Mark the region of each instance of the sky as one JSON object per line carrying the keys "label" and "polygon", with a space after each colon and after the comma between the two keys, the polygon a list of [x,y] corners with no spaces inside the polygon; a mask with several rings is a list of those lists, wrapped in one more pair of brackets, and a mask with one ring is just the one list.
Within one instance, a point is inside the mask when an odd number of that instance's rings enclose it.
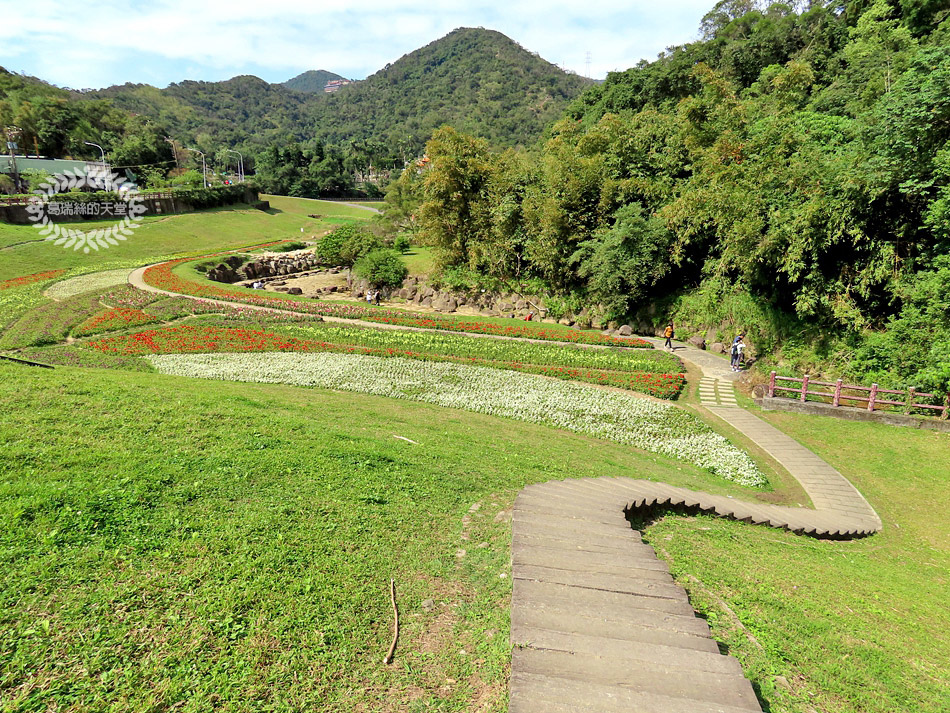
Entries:
{"label": "sky", "polygon": [[635,65],[642,59],[653,60],[664,48],[697,39],[701,17],[711,9],[716,0],[647,0],[586,2],[559,0],[464,1],[428,0],[363,0],[331,2],[324,0],[150,0],[139,2],[104,0],[92,3],[74,0],[0,0],[0,67],[38,77],[56,85],[80,89],[135,82],[161,87],[187,79],[217,81],[246,73],[271,82],[281,82],[309,69],[323,69],[359,80],[459,27],[481,27],[496,30],[562,68],[597,79]]}

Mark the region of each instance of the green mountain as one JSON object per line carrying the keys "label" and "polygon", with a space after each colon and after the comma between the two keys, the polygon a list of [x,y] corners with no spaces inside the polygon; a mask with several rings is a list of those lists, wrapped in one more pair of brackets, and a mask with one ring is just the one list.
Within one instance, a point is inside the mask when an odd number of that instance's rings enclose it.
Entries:
{"label": "green mountain", "polygon": [[311,114],[325,139],[334,144],[356,139],[381,141],[390,145],[405,143],[419,148],[437,127],[449,123],[462,131],[482,136],[499,146],[528,145],[541,136],[543,129],[561,114],[570,100],[577,96],[590,84],[589,80],[567,73],[528,51],[499,32],[482,29],[462,28],[405,56],[359,83],[343,87],[312,106]]}
{"label": "green mountain", "polygon": [[321,75],[339,77],[327,72],[307,72],[283,84],[270,84],[252,76],[239,76],[224,82],[183,81],[163,89],[132,83],[80,95],[84,99],[109,99],[116,107],[152,118],[167,126],[173,137],[208,150],[219,146],[259,148],[280,140],[306,141],[315,138],[337,145],[370,141],[411,152],[420,151],[434,129],[446,123],[487,138],[500,147],[534,143],[544,130],[590,82],[550,64],[498,32],[481,29],[459,29],[421,49],[407,55],[366,79],[329,94],[310,88],[321,84]]}
{"label": "green mountain", "polygon": [[322,93],[327,82],[333,80],[340,80],[345,78],[343,76],[324,70],[309,70],[298,75],[281,85],[293,91],[308,93]]}
{"label": "green mountain", "polygon": [[144,84],[127,84],[85,94],[82,98],[108,99],[119,108],[151,118],[166,126],[174,138],[209,151],[221,146],[264,145],[289,136],[300,139],[311,135],[311,122],[306,109],[308,102],[313,101],[314,95],[298,93],[278,84],[271,84],[254,76],[244,75],[220,82],[185,81],[160,89]]}

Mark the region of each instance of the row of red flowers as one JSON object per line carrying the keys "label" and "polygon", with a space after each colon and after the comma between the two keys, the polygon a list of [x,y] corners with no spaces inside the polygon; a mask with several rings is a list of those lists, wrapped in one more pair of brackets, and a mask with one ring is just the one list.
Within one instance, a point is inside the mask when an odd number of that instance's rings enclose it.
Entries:
{"label": "row of red flowers", "polygon": [[90,343],[90,346],[102,352],[123,355],[138,355],[168,353],[249,352],[289,351],[349,353],[389,357],[395,356],[423,360],[470,364],[521,371],[617,387],[646,393],[662,398],[674,398],[681,390],[685,381],[684,374],[659,374],[643,372],[622,372],[562,367],[418,352],[389,348],[379,348],[331,343],[315,340],[289,337],[266,331],[218,327],[183,326],[155,329],[133,334],[101,339]]}
{"label": "row of red flowers", "polygon": [[77,326],[73,332],[77,335],[82,335],[131,327],[157,321],[157,318],[138,309],[120,307],[104,310],[90,317]]}
{"label": "row of red flowers", "polygon": [[58,277],[63,274],[66,270],[56,269],[32,274],[0,281],[0,290],[8,289],[23,286],[37,282],[52,279]]}
{"label": "row of red flowers", "polygon": [[393,310],[383,310],[367,307],[319,302],[304,302],[247,293],[210,284],[203,284],[182,278],[173,272],[173,268],[195,258],[183,258],[152,266],[145,271],[143,278],[147,284],[166,291],[194,296],[223,299],[264,307],[302,312],[314,315],[363,320],[412,327],[533,339],[599,345],[650,348],[650,344],[644,340],[633,338],[621,339],[588,331],[546,328],[527,324],[516,326],[493,323],[484,321],[422,315],[415,313]]}

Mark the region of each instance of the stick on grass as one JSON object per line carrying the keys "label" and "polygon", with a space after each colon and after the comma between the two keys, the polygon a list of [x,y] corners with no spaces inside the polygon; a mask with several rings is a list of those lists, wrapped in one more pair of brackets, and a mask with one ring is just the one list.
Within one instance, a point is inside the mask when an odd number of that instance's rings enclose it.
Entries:
{"label": "stick on grass", "polygon": [[397,642],[399,633],[399,612],[396,604],[395,583],[394,579],[391,579],[391,598],[394,614],[394,632],[392,642],[388,652],[384,659],[384,664],[388,664],[392,662],[393,656]]}

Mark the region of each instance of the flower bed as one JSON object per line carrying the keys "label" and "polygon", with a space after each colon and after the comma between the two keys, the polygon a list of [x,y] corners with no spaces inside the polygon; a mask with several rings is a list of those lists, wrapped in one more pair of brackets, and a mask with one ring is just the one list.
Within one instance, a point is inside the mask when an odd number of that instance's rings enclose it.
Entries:
{"label": "flower bed", "polygon": [[63,300],[73,296],[88,292],[114,287],[127,283],[130,268],[121,268],[123,269],[101,271],[69,278],[58,282],[51,286],[47,291],[50,297],[57,300]]}
{"label": "flower bed", "polygon": [[426,329],[433,329],[552,341],[562,341],[585,344],[642,348],[652,348],[651,344],[644,340],[633,338],[622,339],[587,331],[560,329],[528,323],[517,326],[466,318],[421,315],[415,313],[325,302],[292,300],[261,294],[253,294],[211,284],[204,284],[185,279],[174,273],[174,267],[196,258],[182,258],[149,267],[142,276],[146,284],[170,292],[208,298],[229,300],[262,307],[300,312],[314,315],[363,320]]}
{"label": "flower bed", "polygon": [[412,350],[391,346],[370,346],[358,344],[337,343],[314,339],[304,339],[263,330],[221,327],[182,325],[97,340],[88,345],[103,353],[123,355],[137,355],[181,353],[230,352],[272,352],[277,351],[349,353],[385,357],[400,357],[417,361],[458,363],[551,376],[566,380],[582,381],[627,389],[649,394],[659,398],[675,398],[684,385],[684,375],[600,369],[571,368],[506,360]]}
{"label": "flower bed", "polygon": [[120,308],[105,309],[82,322],[74,329],[74,333],[78,336],[118,330],[137,326],[157,321],[157,318],[138,309]]}
{"label": "flower bed", "polygon": [[148,361],[163,373],[202,378],[267,383],[282,383],[357,392],[418,401],[562,428],[625,444],[690,462],[728,479],[747,485],[762,485],[766,480],[749,457],[691,414],[668,403],[575,383],[565,383],[532,375],[468,365],[435,362],[420,370],[416,361],[397,357],[384,359],[350,354],[243,354],[159,355],[148,357]]}
{"label": "flower bed", "polygon": [[4,290],[29,285],[38,282],[53,279],[63,274],[66,270],[57,269],[4,280],[0,282],[0,290]]}

